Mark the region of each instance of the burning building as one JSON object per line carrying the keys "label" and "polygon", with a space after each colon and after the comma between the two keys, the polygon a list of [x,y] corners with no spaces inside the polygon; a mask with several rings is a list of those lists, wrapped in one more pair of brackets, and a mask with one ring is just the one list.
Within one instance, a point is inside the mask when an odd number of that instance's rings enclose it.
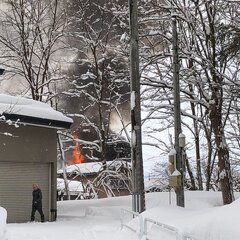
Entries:
{"label": "burning building", "polygon": [[[66,11],[68,18],[73,20],[68,24],[66,41],[74,50],[73,56],[69,62],[68,68],[64,70],[69,80],[65,86],[64,93],[61,97],[61,105],[73,118],[74,122],[71,129],[76,141],[73,141],[72,150],[75,155],[78,149],[84,157],[84,162],[92,162],[99,161],[104,162],[113,160],[117,158],[126,158],[130,157],[130,140],[122,136],[130,121],[130,103],[129,105],[130,94],[128,60],[124,51],[124,43],[120,40],[126,29],[123,29],[120,21],[114,15],[112,9],[116,8],[115,1],[86,1],[82,0],[78,1],[72,0],[66,4]],[[67,162],[71,164],[73,158],[71,150],[66,155]],[[126,3],[122,0],[117,2],[117,6],[120,7]],[[75,146],[77,140],[81,148]]]}

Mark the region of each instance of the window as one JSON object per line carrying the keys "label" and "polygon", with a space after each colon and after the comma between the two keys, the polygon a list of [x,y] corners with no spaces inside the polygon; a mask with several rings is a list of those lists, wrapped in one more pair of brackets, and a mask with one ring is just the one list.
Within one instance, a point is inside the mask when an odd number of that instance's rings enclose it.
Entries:
{"label": "window", "polygon": [[127,180],[119,179],[110,179],[110,185],[111,189],[128,189],[129,181],[130,180],[125,179]]}

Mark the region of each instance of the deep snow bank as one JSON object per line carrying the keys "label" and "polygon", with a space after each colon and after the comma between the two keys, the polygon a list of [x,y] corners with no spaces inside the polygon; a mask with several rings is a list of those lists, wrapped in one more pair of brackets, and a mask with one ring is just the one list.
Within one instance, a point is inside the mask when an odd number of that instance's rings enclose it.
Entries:
{"label": "deep snow bank", "polygon": [[0,238],[1,240],[5,240],[6,239],[5,237],[6,229],[6,225],[7,213],[5,209],[1,207],[0,208]]}
{"label": "deep snow bank", "polygon": [[[186,208],[178,207],[174,204],[170,205],[165,203],[167,195],[164,193],[160,193],[158,199],[153,195],[148,195],[146,201],[147,203],[151,202],[152,208],[149,208],[141,214],[142,219],[151,219],[159,223],[163,223],[176,229],[179,234],[185,234],[197,240],[240,240],[240,230],[238,221],[240,213],[240,202],[239,193],[235,193],[236,200],[231,204],[223,206],[220,192],[194,192],[186,192]],[[176,239],[176,234],[156,225],[154,225],[149,222],[147,230],[147,236],[151,239]],[[139,232],[140,230],[139,218],[136,218],[128,223],[128,225]],[[125,228],[119,234],[120,236],[118,240],[125,238],[133,240],[135,238],[127,238],[129,230]]]}

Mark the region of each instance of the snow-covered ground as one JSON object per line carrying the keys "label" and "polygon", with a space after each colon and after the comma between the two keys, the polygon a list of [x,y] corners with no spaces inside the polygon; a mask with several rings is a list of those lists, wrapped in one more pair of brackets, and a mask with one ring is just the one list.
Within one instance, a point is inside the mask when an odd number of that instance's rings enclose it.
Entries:
{"label": "snow-covered ground", "polygon": [[[236,201],[231,204],[226,206],[222,206],[221,192],[185,192],[185,208],[175,206],[175,193],[152,193],[146,194],[146,202],[147,210],[138,217],[132,219],[132,214],[120,210],[122,209],[131,210],[131,197],[121,197],[93,200],[78,200],[58,202],[58,220],[55,222],[35,223],[13,224],[4,224],[5,220],[4,217],[6,213],[0,207],[0,239],[3,240],[97,240],[108,240],[113,239],[120,240],[132,240],[139,239],[141,234],[138,221],[148,218],[175,228],[176,232],[169,230],[148,222],[147,235],[148,239],[153,240],[157,239],[166,240],[170,240],[177,239],[177,234],[186,234],[195,240],[240,240],[240,230],[238,221],[240,213],[240,194],[235,192]],[[130,230],[126,227],[121,228],[121,218],[123,223],[137,230],[136,233]],[[3,236],[4,230],[6,230],[5,238]]]}
{"label": "snow-covered ground", "polygon": [[1,207],[0,208],[0,239],[4,239],[6,228],[6,223],[7,213],[5,209]]}

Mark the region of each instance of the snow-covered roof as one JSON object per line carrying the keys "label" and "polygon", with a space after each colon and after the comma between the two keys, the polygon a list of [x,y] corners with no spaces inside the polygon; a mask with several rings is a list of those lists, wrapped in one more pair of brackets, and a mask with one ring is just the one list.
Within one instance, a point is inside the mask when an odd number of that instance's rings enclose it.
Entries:
{"label": "snow-covered roof", "polygon": [[[78,164],[70,165],[66,167],[66,173],[73,173],[75,172],[85,174],[89,174],[96,173],[100,171],[102,167],[103,166],[101,162],[89,162],[87,163],[82,163]],[[116,161],[107,161],[107,165],[110,166],[114,166],[116,167],[121,165],[119,164],[128,164],[128,167],[131,168],[131,164],[129,162],[118,160],[114,160]],[[63,173],[63,171],[64,170],[60,169],[58,171],[59,174]]]}
{"label": "snow-covered roof", "polygon": [[[69,191],[74,192],[83,192],[83,190],[82,183],[78,181],[71,180],[67,180],[67,184],[68,184]],[[65,190],[65,185],[64,180],[65,179],[57,178],[57,189],[60,190]]]}
{"label": "snow-covered roof", "polygon": [[[0,94],[0,115],[4,116],[8,120],[16,121],[31,124],[42,125],[50,127],[63,128],[69,128],[73,121],[71,118],[67,117],[60,112],[55,110],[45,103],[38,101],[17,96],[13,96],[4,94]],[[1,120],[6,120],[2,118]]]}
{"label": "snow-covered roof", "polygon": [[[66,172],[69,173],[78,172],[84,174],[96,173],[99,172],[102,167],[102,163],[98,162],[87,162],[89,163],[85,163],[70,165],[66,167]],[[64,170],[60,169],[58,171],[59,174],[63,173],[63,171]]]}

